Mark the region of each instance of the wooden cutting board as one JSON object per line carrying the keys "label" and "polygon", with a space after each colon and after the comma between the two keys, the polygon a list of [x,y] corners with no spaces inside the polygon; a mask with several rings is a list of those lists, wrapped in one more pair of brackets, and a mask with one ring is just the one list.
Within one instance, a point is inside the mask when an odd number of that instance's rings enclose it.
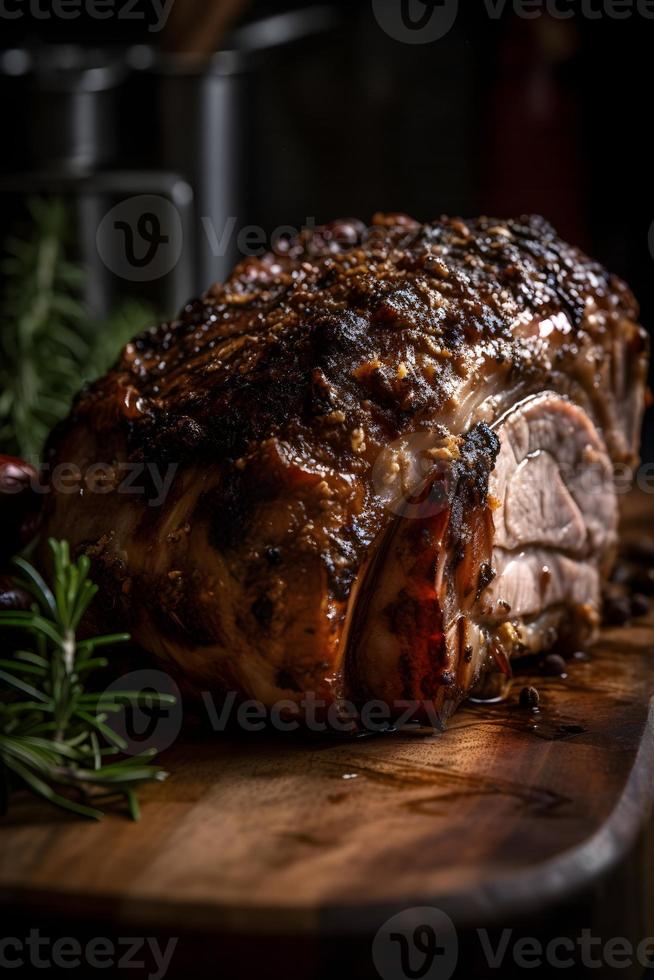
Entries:
{"label": "wooden cutting board", "polygon": [[[567,678],[519,677],[507,704],[465,707],[456,714],[445,734],[434,736],[402,733],[357,739],[260,737],[186,737],[165,754],[163,761],[171,775],[167,783],[145,790],[140,824],[112,815],[98,825],[72,818],[22,797],[0,826],[0,904],[15,911],[51,907],[77,919],[110,917],[131,926],[262,935],[349,933],[374,927],[397,908],[435,903],[461,922],[539,910],[595,879],[626,854],[649,816],[654,786],[654,621],[651,617],[626,628],[607,631],[587,662],[570,663]],[[651,498],[630,500],[626,521],[627,533],[638,533],[654,512]],[[517,690],[532,682],[541,694],[541,711],[535,716],[517,706]]]}

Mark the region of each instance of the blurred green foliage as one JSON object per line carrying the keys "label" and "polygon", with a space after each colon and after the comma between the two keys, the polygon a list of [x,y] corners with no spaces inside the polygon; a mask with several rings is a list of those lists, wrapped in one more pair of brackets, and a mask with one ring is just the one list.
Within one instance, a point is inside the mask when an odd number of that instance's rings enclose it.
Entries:
{"label": "blurred green foliage", "polygon": [[11,237],[5,244],[5,257],[0,267],[2,275],[2,295],[0,301],[0,452],[31,458],[38,456],[53,425],[68,413],[72,399],[85,382],[102,374],[110,367],[124,344],[152,322],[154,315],[150,307],[135,301],[126,302],[107,320],[100,322],[89,316],[82,299],[84,271],[68,258],[71,220],[68,210],[61,200],[36,199],[30,202],[31,230],[25,238]]}

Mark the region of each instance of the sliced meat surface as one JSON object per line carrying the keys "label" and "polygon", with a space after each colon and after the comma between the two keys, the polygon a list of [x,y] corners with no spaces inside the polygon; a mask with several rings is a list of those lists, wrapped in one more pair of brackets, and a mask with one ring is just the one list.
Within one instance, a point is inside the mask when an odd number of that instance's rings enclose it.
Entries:
{"label": "sliced meat surface", "polygon": [[[438,437],[434,436],[434,450],[425,449],[424,438],[416,442],[417,454],[403,469],[418,479],[414,487],[389,498],[397,512],[393,528],[383,534],[370,567],[364,570],[360,591],[353,596],[354,610],[346,663],[350,694],[359,701],[381,695],[386,702],[430,699],[446,717],[485,670],[508,670],[511,657],[550,648],[554,643],[578,644],[591,640],[599,620],[601,574],[608,566],[617,537],[617,505],[611,463],[604,442],[585,411],[562,396],[546,392],[523,400],[490,428],[481,423],[456,447],[450,439],[448,453],[452,458],[421,477],[418,457],[439,457]],[[407,456],[407,444],[396,451]]]}

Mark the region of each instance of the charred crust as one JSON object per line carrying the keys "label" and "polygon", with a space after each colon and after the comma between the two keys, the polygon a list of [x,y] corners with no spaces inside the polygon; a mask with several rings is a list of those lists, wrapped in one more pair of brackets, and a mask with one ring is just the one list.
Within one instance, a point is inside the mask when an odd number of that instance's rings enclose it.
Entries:
{"label": "charred crust", "polygon": [[499,439],[486,423],[479,423],[468,432],[460,449],[460,455],[453,467],[453,491],[451,495],[449,531],[448,532],[452,565],[455,569],[464,559],[476,526],[471,516],[487,506],[489,476],[494,467],[500,447]]}
{"label": "charred crust", "polygon": [[[113,425],[121,423],[133,457],[180,463],[205,456],[215,463],[242,455],[252,441],[304,431],[317,453],[325,443],[320,419],[331,411],[365,414],[384,440],[398,437],[421,411],[437,412],[445,398],[446,382],[466,344],[477,341],[495,345],[495,359],[528,370],[528,350],[515,332],[515,324],[526,315],[542,318],[564,312],[572,327],[571,344],[582,327],[587,303],[634,320],[638,307],[626,285],[564,242],[542,218],[532,216],[505,221],[484,217],[469,221],[448,218],[422,225],[403,215],[377,215],[371,230],[352,218],[306,231],[271,254],[242,262],[227,281],[185,307],[178,319],[142,333],[126,347],[114,371],[79,395],[70,418],[52,437],[54,446],[77,417],[92,416],[96,425],[104,405]],[[427,376],[421,368],[396,377],[397,365],[407,359],[419,365],[426,356],[438,364],[440,350],[442,363]],[[379,363],[365,370],[374,350]]]}
{"label": "charred crust", "polygon": [[482,562],[479,571],[476,594],[476,598],[478,601],[484,591],[497,575],[496,571],[489,562]]}
{"label": "charred crust", "polygon": [[350,543],[342,539],[333,539],[335,552],[324,552],[321,557],[327,571],[328,583],[331,595],[338,601],[345,602],[348,597],[357,572],[358,564],[355,552]]}

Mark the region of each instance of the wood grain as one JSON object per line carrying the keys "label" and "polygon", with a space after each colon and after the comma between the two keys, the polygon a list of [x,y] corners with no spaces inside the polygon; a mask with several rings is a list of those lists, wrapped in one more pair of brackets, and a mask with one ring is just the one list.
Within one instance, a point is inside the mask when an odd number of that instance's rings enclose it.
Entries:
{"label": "wood grain", "polygon": [[[323,737],[187,737],[164,755],[170,781],[145,791],[140,825],[113,815],[100,824],[84,823],[23,798],[0,826],[0,903],[23,909],[52,906],[80,917],[110,915],[117,920],[164,928],[186,923],[194,928],[237,933],[346,933],[367,928],[384,914],[409,905],[436,904],[463,922],[535,910],[592,881],[627,852],[647,819],[652,805],[654,750],[654,620],[648,617],[629,628],[606,631],[588,662],[571,662],[567,678],[517,677],[508,703],[465,707],[454,717],[446,734],[436,736],[404,733],[353,740]],[[650,500],[630,502],[626,532],[638,533],[653,511]],[[541,710],[536,716],[518,707],[517,692],[524,683],[533,683],[541,693]]]}

